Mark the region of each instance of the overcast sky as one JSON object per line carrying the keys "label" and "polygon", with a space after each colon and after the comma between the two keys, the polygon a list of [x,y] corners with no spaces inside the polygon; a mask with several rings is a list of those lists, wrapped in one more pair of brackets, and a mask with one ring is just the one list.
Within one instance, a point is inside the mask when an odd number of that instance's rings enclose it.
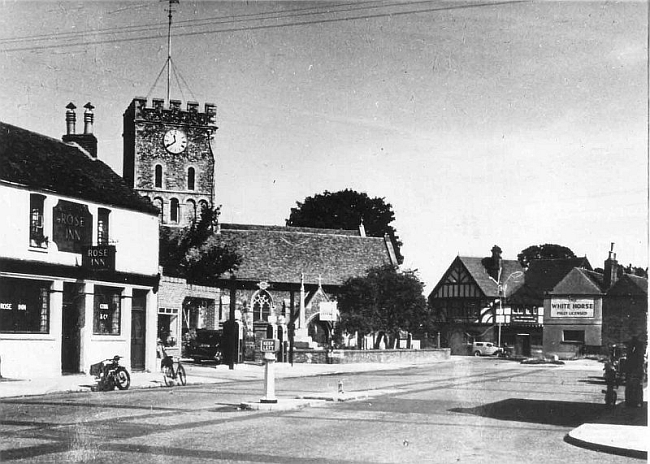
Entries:
{"label": "overcast sky", "polygon": [[[295,203],[317,193],[349,188],[383,199],[394,207],[396,232],[404,243],[405,267],[417,269],[429,292],[456,256],[487,256],[495,243],[509,260],[530,245],[556,243],[569,247],[579,256],[587,255],[593,267],[602,267],[612,241],[621,263],[648,266],[648,154],[647,3],[640,1],[347,1],[335,2],[215,1],[181,1],[175,8],[171,55],[177,79],[172,79],[172,98],[215,103],[218,107],[216,204],[222,204],[223,222],[283,225]],[[65,130],[65,106],[72,101],[80,108],[88,101],[96,106],[95,126],[100,158],[122,174],[122,114],[135,96],[166,98],[166,73],[159,77],[167,59],[167,3],[150,0],[125,2],[3,1],[0,5],[0,117],[1,121],[60,139]]]}

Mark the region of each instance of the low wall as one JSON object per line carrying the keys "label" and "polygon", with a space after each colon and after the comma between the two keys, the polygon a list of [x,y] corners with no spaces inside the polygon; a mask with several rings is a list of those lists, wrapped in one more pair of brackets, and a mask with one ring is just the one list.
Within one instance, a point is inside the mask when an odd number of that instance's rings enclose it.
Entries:
{"label": "low wall", "polygon": [[415,364],[420,363],[424,364],[434,362],[446,361],[450,359],[450,348],[441,348],[439,349],[424,349],[420,350],[402,349],[368,350],[333,350],[332,352],[311,350],[294,349],[294,362],[299,363],[324,363],[337,364],[360,363],[408,363]]}

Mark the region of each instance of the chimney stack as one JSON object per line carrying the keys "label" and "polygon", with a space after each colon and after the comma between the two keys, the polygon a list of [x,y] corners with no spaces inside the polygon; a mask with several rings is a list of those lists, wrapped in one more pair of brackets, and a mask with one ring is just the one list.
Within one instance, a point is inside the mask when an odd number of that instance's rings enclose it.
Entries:
{"label": "chimney stack", "polygon": [[491,263],[490,269],[488,269],[489,274],[493,279],[499,283],[502,265],[502,260],[501,255],[502,251],[499,246],[495,245],[491,250],[492,254]]}
{"label": "chimney stack", "polygon": [[604,285],[606,290],[608,290],[615,284],[618,279],[618,263],[616,259],[616,253],[613,252],[614,246],[614,242],[612,242],[611,245],[608,258],[604,263]]}
{"label": "chimney stack", "polygon": [[97,140],[93,133],[94,114],[93,111],[94,107],[90,102],[85,105],[84,120],[84,134],[76,134],[76,115],[75,111],[76,107],[71,101],[66,107],[66,134],[62,137],[62,141],[67,144],[76,144],[84,150],[93,158],[97,159]]}

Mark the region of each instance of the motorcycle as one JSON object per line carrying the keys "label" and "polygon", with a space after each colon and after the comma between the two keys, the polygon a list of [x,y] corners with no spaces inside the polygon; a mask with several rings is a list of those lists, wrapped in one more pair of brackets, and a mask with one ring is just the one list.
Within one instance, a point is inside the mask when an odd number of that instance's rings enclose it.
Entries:
{"label": "motorcycle", "polygon": [[98,363],[91,365],[90,374],[96,376],[97,385],[97,389],[101,391],[112,391],[116,387],[120,390],[125,390],[129,388],[130,384],[130,375],[126,368],[118,364],[121,357],[116,355],[111,359],[107,359]]}

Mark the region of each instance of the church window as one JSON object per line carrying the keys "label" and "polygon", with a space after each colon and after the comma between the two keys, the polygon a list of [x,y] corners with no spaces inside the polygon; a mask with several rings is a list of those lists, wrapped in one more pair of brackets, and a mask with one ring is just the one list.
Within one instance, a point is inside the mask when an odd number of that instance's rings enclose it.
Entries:
{"label": "church window", "polygon": [[194,200],[190,199],[186,201],[187,215],[188,220],[192,223],[196,220],[197,216],[196,203]]}
{"label": "church window", "polygon": [[188,167],[187,186],[188,190],[194,190],[195,188],[195,169],[191,166],[189,169]]}
{"label": "church window", "polygon": [[159,212],[159,220],[162,224],[163,223],[164,217],[163,213],[164,211],[164,204],[162,198],[158,197],[155,197],[153,201],[154,205],[158,208]]}
{"label": "church window", "polygon": [[155,177],[154,183],[154,187],[157,188],[162,188],[162,182],[163,170],[162,166],[158,164],[158,165],[155,166],[155,173],[154,177]]}
{"label": "church window", "polygon": [[271,313],[272,306],[273,304],[271,295],[265,290],[260,290],[253,295],[252,302],[252,307],[253,313],[255,320],[268,321],[268,317]]}
{"label": "church window", "polygon": [[178,223],[179,221],[179,200],[175,198],[172,198],[170,202],[170,221],[173,223]]}

